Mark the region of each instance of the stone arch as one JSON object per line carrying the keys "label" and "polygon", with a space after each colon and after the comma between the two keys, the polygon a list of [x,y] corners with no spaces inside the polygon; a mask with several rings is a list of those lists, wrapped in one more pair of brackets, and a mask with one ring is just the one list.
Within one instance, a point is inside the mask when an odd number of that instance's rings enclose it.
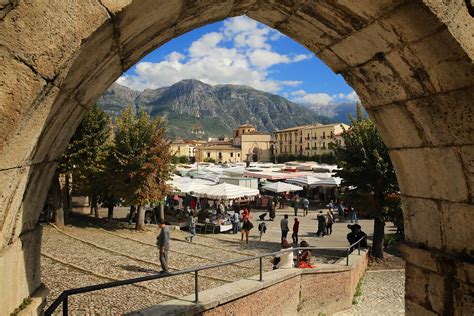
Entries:
{"label": "stone arch", "polygon": [[0,8],[0,236],[0,314],[9,313],[40,287],[40,230],[38,216],[59,157],[81,119],[85,109],[123,72],[156,47],[177,36],[200,26],[232,16],[245,14],[286,34],[312,51],[337,73],[341,73],[358,94],[369,114],[374,120],[390,151],[402,192],[406,215],[407,313],[461,314],[472,310],[474,236],[473,229],[474,152],[472,124],[474,91],[473,41],[474,23],[465,1],[405,0],[357,1],[281,0],[157,1],[149,0],[27,1],[7,0]]}

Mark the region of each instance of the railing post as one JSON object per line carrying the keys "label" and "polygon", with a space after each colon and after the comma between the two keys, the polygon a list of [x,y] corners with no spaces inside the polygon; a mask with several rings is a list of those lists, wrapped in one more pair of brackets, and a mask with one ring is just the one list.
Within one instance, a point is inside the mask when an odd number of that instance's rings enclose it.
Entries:
{"label": "railing post", "polygon": [[347,251],[346,260],[346,266],[350,265],[349,264],[349,259],[350,251],[349,253],[350,249],[348,247]]}
{"label": "railing post", "polygon": [[259,281],[261,281],[262,283],[263,279],[263,257],[260,257],[259,260],[259,274],[260,276]]}
{"label": "railing post", "polygon": [[360,241],[358,244],[358,255],[360,255]]}
{"label": "railing post", "polygon": [[299,267],[300,257],[300,252],[301,251],[297,250],[297,257],[296,266],[294,267],[298,268]]}
{"label": "railing post", "polygon": [[63,316],[67,316],[68,314],[68,296],[66,295],[64,300],[63,301]]}
{"label": "railing post", "polygon": [[195,273],[195,281],[194,279],[195,283],[195,303],[198,303],[199,301],[199,296],[198,279],[198,270],[196,270]]}

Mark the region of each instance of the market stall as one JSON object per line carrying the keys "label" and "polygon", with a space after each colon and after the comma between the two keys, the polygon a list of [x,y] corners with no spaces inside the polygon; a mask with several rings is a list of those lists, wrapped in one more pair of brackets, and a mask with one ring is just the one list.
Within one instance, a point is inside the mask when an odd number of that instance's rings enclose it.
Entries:
{"label": "market stall", "polygon": [[222,183],[217,185],[195,190],[192,194],[200,199],[202,206],[198,216],[198,223],[197,228],[202,232],[213,232],[211,233],[230,231],[232,227],[230,219],[230,213],[225,210],[231,208],[243,200],[248,200],[260,194],[259,190],[225,183]]}
{"label": "market stall", "polygon": [[272,182],[274,183],[269,183],[263,186],[262,189],[268,191],[276,193],[281,193],[299,191],[303,190],[304,189],[300,186],[288,183],[282,182]]}

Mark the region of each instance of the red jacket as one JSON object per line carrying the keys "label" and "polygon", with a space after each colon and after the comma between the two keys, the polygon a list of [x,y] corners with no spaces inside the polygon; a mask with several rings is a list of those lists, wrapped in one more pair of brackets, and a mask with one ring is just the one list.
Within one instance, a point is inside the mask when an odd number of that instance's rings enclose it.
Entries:
{"label": "red jacket", "polygon": [[293,227],[293,232],[297,232],[296,233],[299,231],[299,221],[295,221]]}

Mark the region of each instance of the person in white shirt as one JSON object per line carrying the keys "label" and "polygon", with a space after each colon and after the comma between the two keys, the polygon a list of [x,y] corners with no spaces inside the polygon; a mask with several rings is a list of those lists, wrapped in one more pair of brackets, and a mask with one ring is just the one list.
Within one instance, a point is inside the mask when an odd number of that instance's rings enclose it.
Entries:
{"label": "person in white shirt", "polygon": [[[274,258],[273,258],[272,262],[274,265],[273,269],[284,269],[293,268],[294,264],[293,260],[294,258],[293,251],[289,251],[281,253],[281,255]],[[285,240],[282,243],[282,250],[291,248],[290,244]]]}

